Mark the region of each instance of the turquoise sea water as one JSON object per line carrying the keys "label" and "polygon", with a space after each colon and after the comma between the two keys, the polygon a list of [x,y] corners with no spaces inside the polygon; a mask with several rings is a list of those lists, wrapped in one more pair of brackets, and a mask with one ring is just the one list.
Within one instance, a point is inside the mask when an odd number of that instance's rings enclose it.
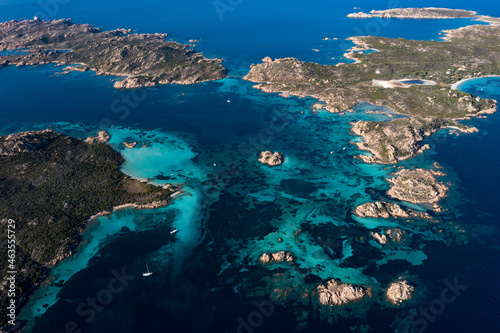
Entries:
{"label": "turquoise sea water", "polygon": [[[498,114],[468,122],[481,129],[478,134],[454,136],[442,131],[428,140],[433,149],[402,165],[430,167],[437,161],[442,165],[452,186],[437,224],[356,218],[351,213],[355,206],[384,197],[388,186],[385,180],[396,167],[363,164],[352,157],[360,153],[351,142],[359,139],[350,134],[350,122],[358,120],[389,120],[385,115],[365,114],[365,110],[382,110],[366,104],[343,116],[310,109],[314,99],[285,98],[257,91],[240,77],[263,57],[290,57],[332,65],[342,60],[342,53],[352,45],[342,39],[359,34],[438,40],[441,30],[472,24],[467,20],[422,21],[376,20],[361,21],[344,18],[356,6],[365,11],[388,7],[386,1],[361,1],[341,4],[324,0],[314,4],[298,1],[234,1],[221,16],[211,1],[57,1],[49,8],[39,1],[0,1],[1,21],[44,14],[52,18],[72,17],[75,22],[90,23],[107,29],[132,28],[140,32],[167,32],[175,41],[200,40],[196,48],[211,56],[224,57],[231,75],[223,80],[192,86],[168,86],[128,91],[115,91],[109,78],[86,73],[54,74],[61,70],[50,65],[33,68],[6,67],[0,70],[0,118],[2,134],[50,127],[76,137],[86,137],[104,126],[112,136],[110,144],[125,157],[124,173],[159,184],[172,183],[184,184],[184,192],[170,207],[140,211],[125,209],[95,221],[78,253],[53,269],[54,285],[38,290],[21,316],[31,321],[32,332],[62,332],[68,322],[75,322],[83,332],[223,332],[245,331],[238,318],[247,319],[256,309],[252,301],[276,300],[274,313],[252,330],[256,332],[286,331],[321,332],[360,331],[361,325],[370,325],[374,332],[397,331],[414,312],[440,297],[446,281],[457,279],[468,288],[431,321],[427,320],[426,332],[496,332],[499,315],[497,279],[499,257],[496,234],[500,213],[497,204],[500,200],[497,149],[500,143]],[[371,286],[375,294],[400,275],[408,277],[417,285],[419,296],[410,305],[394,310],[375,298],[346,312],[338,309],[328,311],[276,292],[292,285],[299,295],[306,287],[330,278]],[[407,232],[410,241],[396,248],[383,247],[370,240],[368,233],[398,226]],[[437,6],[472,9],[488,15],[500,15],[498,6],[486,1],[476,3],[401,1],[400,6]],[[110,281],[125,269],[131,280],[92,316],[87,300],[104,295]],[[482,79],[463,84],[460,89],[482,97],[500,99],[500,79]],[[262,267],[257,263],[260,253],[289,250],[297,259],[293,268],[284,264]],[[263,149],[283,152],[287,158],[282,166],[271,169],[256,163],[256,153]],[[126,149],[121,142],[138,141],[138,148]],[[147,263],[154,274],[148,278],[141,277]],[[428,208],[413,204],[411,208],[424,211]],[[413,322],[417,331],[424,326]]]}

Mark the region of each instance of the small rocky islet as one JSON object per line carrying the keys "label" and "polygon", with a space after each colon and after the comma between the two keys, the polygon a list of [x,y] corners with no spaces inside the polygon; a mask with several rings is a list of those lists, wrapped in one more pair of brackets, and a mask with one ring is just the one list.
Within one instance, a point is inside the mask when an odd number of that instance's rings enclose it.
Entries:
{"label": "small rocky islet", "polygon": [[415,290],[416,290],[414,286],[410,284],[407,280],[397,280],[399,281],[392,282],[387,289],[386,294],[387,299],[394,305],[399,305],[403,302],[411,299]]}
{"label": "small rocky islet", "polygon": [[285,157],[284,154],[278,152],[264,151],[262,153],[261,151],[258,161],[261,163],[272,167],[282,165]]}
{"label": "small rocky islet", "polygon": [[382,218],[387,218],[391,217],[396,218],[408,218],[416,213],[409,209],[403,209],[400,205],[393,203],[382,202],[378,202],[374,202],[366,203],[357,207],[354,212],[357,216],[363,217]]}

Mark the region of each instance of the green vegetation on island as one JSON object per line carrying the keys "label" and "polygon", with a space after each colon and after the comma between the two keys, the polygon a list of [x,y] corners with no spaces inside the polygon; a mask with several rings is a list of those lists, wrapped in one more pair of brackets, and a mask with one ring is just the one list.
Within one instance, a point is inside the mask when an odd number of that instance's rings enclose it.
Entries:
{"label": "green vegetation on island", "polygon": [[[16,295],[20,297],[37,286],[47,276],[49,269],[59,261],[71,255],[81,238],[81,233],[85,230],[90,217],[102,212],[110,212],[114,207],[126,204],[148,207],[165,205],[171,200],[172,188],[160,188],[133,179],[123,174],[119,169],[124,159],[106,144],[93,139],[90,143],[48,130],[35,132],[26,132],[0,137],[0,234],[7,235],[8,219],[15,220],[16,251],[15,266],[18,272],[16,278]],[[6,309],[6,282],[8,267],[7,256],[1,256],[0,269],[2,276],[0,291],[2,309]],[[7,254],[7,236],[0,239],[0,252]],[[2,327],[6,318],[2,316]]]}
{"label": "green vegetation on island", "polygon": [[[496,111],[496,101],[479,98],[453,89],[452,83],[468,78],[500,74],[500,24],[489,18],[490,25],[474,25],[447,32],[446,41],[424,41],[375,37],[356,37],[350,38],[356,45],[347,56],[356,62],[351,64],[325,65],[300,61],[294,58],[276,59],[265,58],[261,64],[253,65],[245,79],[258,83],[255,87],[267,92],[303,97],[310,96],[321,101],[314,107],[323,108],[331,112],[340,112],[353,109],[357,105],[364,102],[387,107],[397,113],[407,115],[413,119],[398,119],[383,123],[375,122],[360,122],[354,125],[354,131],[365,139],[360,148],[370,151],[374,156],[361,156],[366,162],[393,163],[409,158],[422,151],[421,140],[441,128],[455,126],[465,132],[475,131],[455,122],[459,119],[484,113],[490,113]],[[378,51],[366,54],[362,51],[372,49]]]}
{"label": "green vegetation on island", "polygon": [[[352,142],[361,149],[372,153],[359,155],[360,159],[368,163],[393,164],[410,158],[430,148],[422,140],[443,128],[454,128],[465,133],[477,132],[476,128],[459,124],[458,120],[495,112],[497,107],[495,100],[479,98],[457,90],[457,82],[464,79],[494,75],[500,75],[500,19],[482,16],[470,11],[430,8],[418,9],[406,8],[387,11],[373,11],[369,14],[354,14],[348,16],[355,18],[381,17],[408,18],[454,18],[459,17],[476,18],[490,25],[473,25],[454,30],[445,31],[444,41],[424,41],[377,37],[356,37],[348,38],[356,45],[344,56],[355,61],[349,64],[325,65],[300,61],[294,58],[275,59],[264,58],[262,63],[252,66],[245,79],[257,83],[254,87],[270,93],[279,93],[283,96],[313,97],[319,101],[314,107],[338,113],[351,110],[356,106],[364,102],[386,107],[394,112],[408,117],[381,122],[373,121],[359,121],[352,124],[352,132],[363,138],[363,142]],[[390,180],[389,196],[401,201],[431,205],[435,212],[441,212],[437,204],[447,193],[448,187],[436,179],[440,172],[420,169],[402,169]],[[374,202],[355,207],[354,213],[359,216],[393,218],[411,216],[409,212],[400,209],[395,213],[393,205],[389,207],[386,203]],[[377,51],[367,53],[367,49]]]}
{"label": "green vegetation on island", "polygon": [[[414,116],[426,117],[430,116],[445,119],[459,118],[492,106],[493,101],[475,99],[468,94],[449,89],[452,83],[468,77],[500,74],[500,26],[481,26],[481,34],[487,34],[489,38],[484,37],[479,41],[471,37],[470,43],[452,41],[448,42],[422,41],[376,37],[357,37],[351,39],[361,47],[353,48],[358,52],[351,52],[350,56],[358,62],[334,66],[303,62],[293,58],[272,60],[267,58],[263,63],[253,66],[245,79],[260,83],[257,87],[265,92],[279,92],[300,97],[311,96],[323,102],[326,109],[333,112],[339,112],[352,109],[356,105],[366,101],[376,105],[384,105],[398,113]],[[423,79],[435,81],[436,85],[411,85],[399,87],[395,86],[390,88],[374,84],[374,80],[378,81],[405,80],[415,80]],[[361,50],[375,49],[379,52],[364,54]],[[497,40],[495,44],[491,39]]]}

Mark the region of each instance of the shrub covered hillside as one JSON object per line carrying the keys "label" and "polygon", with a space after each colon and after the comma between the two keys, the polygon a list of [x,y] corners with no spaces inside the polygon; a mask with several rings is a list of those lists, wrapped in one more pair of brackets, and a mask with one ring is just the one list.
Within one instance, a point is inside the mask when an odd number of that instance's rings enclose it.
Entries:
{"label": "shrub covered hillside", "polygon": [[[17,297],[25,294],[47,276],[49,267],[71,254],[78,242],[81,232],[92,215],[104,211],[109,211],[115,206],[130,203],[141,205],[166,205],[171,198],[171,190],[157,187],[134,180],[120,172],[119,167],[123,161],[121,156],[104,143],[88,143],[50,130],[35,132],[26,132],[0,137],[0,234],[0,250],[2,254],[7,254],[7,232],[9,218],[15,221],[16,255],[15,261]],[[0,269],[2,273],[1,295],[2,310],[6,305],[6,281],[9,262],[6,255],[2,255],[0,261]]]}

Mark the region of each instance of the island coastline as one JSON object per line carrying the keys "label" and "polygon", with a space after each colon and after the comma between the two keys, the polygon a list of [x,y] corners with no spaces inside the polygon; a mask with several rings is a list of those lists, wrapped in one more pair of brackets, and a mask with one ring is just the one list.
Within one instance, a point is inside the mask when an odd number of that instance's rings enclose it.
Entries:
{"label": "island coastline", "polygon": [[347,17],[350,18],[360,19],[379,18],[389,19],[393,18],[398,19],[447,19],[470,18],[476,18],[478,12],[460,9],[454,9],[431,7],[426,7],[424,8],[395,8],[384,10],[372,10],[368,13],[361,12],[348,14]]}
{"label": "island coastline", "polygon": [[[123,158],[107,144],[110,136],[102,130],[97,136],[82,140],[71,137],[49,130],[21,132],[0,137],[0,159],[3,181],[12,184],[12,178],[16,184],[4,189],[0,207],[4,216],[10,216],[17,222],[16,235],[17,241],[30,256],[18,258],[18,264],[25,268],[17,275],[16,293],[20,296],[18,309],[22,309],[28,298],[49,276],[50,269],[63,260],[72,256],[77,248],[82,242],[82,236],[94,220],[122,209],[132,208],[139,209],[152,209],[168,205],[180,192],[171,185],[158,186],[132,179],[119,171]],[[38,186],[36,191],[28,189],[34,180]],[[7,289],[1,289],[2,301],[9,299],[3,295]],[[5,228],[6,224],[0,222],[0,228]],[[37,176],[42,169],[43,177]],[[25,201],[31,202],[29,206],[24,205]],[[100,200],[92,200],[96,195]],[[52,191],[57,188],[57,195]],[[3,260],[0,264],[5,267]]]}
{"label": "island coastline", "polygon": [[450,88],[452,90],[460,90],[460,86],[465,83],[468,82],[479,79],[490,78],[499,78],[500,76],[500,75],[490,75],[486,76],[482,76],[470,78],[463,79],[452,84]]}
{"label": "island coastline", "polygon": [[30,65],[35,66],[53,63],[57,66],[74,65],[71,69],[66,68],[63,74],[72,71],[93,71],[98,75],[107,75],[118,77],[114,84],[115,89],[129,89],[166,84],[174,84],[187,85],[222,79],[227,75],[227,69],[223,67],[221,59],[210,59],[188,48],[193,45],[166,41],[167,34],[137,34],[128,29],[118,29],[111,31],[104,31],[86,24],[75,24],[69,19],[46,21],[35,19],[20,21],[15,20],[0,23],[0,51],[13,50],[26,50],[26,52],[0,56],[0,67],[14,65],[18,67]]}
{"label": "island coastline", "polygon": [[[497,40],[500,30],[498,24],[491,23],[487,25],[474,25],[454,30],[446,30],[446,42],[420,41],[372,37],[348,37],[356,45],[345,55],[355,60],[354,64],[339,64],[333,66],[302,62],[294,58],[275,59],[265,58],[261,64],[253,65],[244,79],[255,82],[254,88],[270,93],[279,93],[283,96],[311,97],[320,101],[312,106],[317,109],[322,108],[334,113],[340,113],[351,110],[357,105],[364,102],[387,107],[394,113],[409,116],[411,119],[395,119],[388,122],[358,122],[357,127],[353,125],[353,132],[363,137],[364,141],[354,143],[360,148],[371,152],[376,158],[364,155],[358,157],[368,163],[393,164],[412,157],[429,148],[421,143],[424,138],[431,135],[440,129],[449,128],[459,129],[462,133],[474,133],[477,129],[460,124],[459,120],[479,117],[496,112],[497,102],[492,100],[484,99],[453,89],[461,84],[464,71],[472,72],[474,68],[486,65],[484,71],[476,70],[467,79],[493,76],[497,75],[495,43],[491,44],[493,40]],[[485,58],[465,58],[466,43],[472,43],[479,48],[484,48]],[[456,47],[456,53],[466,63],[459,66],[440,54]],[[419,72],[419,65],[412,59],[419,59],[427,66],[431,65],[436,71]],[[358,51],[376,48],[377,52],[366,55]],[[416,64],[405,70],[399,69],[409,63],[406,59]],[[399,48],[410,48],[410,52],[400,54]],[[379,137],[367,143],[368,136]],[[435,61],[435,57],[440,57],[443,64]],[[411,75],[400,75],[412,71],[416,71]],[[419,80],[417,84],[403,84]],[[408,135],[397,134],[406,131]],[[457,35],[456,30],[462,31]]]}

